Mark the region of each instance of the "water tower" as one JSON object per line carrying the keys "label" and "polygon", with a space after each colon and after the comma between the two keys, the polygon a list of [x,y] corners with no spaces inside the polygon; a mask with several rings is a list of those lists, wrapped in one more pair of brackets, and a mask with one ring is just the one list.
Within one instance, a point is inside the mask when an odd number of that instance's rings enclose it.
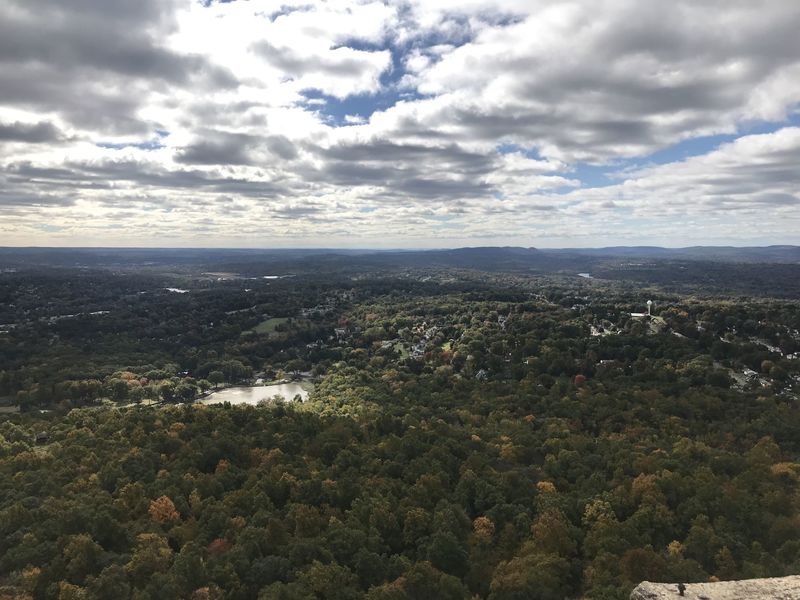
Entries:
{"label": "water tower", "polygon": [[651,316],[651,308],[653,303],[652,300],[648,300],[647,302],[648,316]]}

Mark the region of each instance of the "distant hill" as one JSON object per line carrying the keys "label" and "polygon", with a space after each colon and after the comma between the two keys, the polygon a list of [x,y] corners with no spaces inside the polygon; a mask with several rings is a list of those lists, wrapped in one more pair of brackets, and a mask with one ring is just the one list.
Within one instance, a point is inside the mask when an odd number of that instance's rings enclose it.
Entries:
{"label": "distant hill", "polygon": [[703,246],[696,246],[681,248],[667,248],[652,246],[613,247],[578,249],[565,249],[543,250],[543,252],[559,255],[569,254],[579,256],[604,257],[646,258],[740,262],[791,263],[800,263],[800,247],[788,245],[775,245],[763,247]]}
{"label": "distant hill", "polygon": [[516,247],[468,247],[452,249],[420,250],[282,249],[201,249],[112,248],[0,248],[0,267],[37,266],[62,267],[103,267],[174,265],[196,266],[225,264],[231,267],[251,267],[265,263],[302,268],[310,263],[333,268],[429,267],[433,266],[498,271],[553,272],[586,270],[598,265],[611,266],[614,262],[635,260],[800,264],[800,246],[736,247],[710,247],[665,248],[650,246],[622,247],[547,249]]}
{"label": "distant hill", "polygon": [[800,246],[777,246],[744,248],[730,247],[690,247],[677,249],[642,246],[638,247],[615,247],[591,249],[544,249],[517,247],[468,247],[455,249],[379,252],[352,257],[337,256],[335,260],[355,261],[361,264],[377,266],[404,266],[408,267],[431,266],[466,268],[494,271],[530,271],[553,272],[587,270],[600,265],[608,268],[616,263],[640,260],[663,262],[678,261],[744,263],[800,264]]}
{"label": "distant hill", "polygon": [[512,247],[468,247],[455,249],[386,252],[360,257],[361,261],[372,262],[377,265],[387,265],[414,267],[429,267],[433,266],[476,269],[494,271],[506,271],[531,270],[554,271],[586,263],[584,257],[546,253],[534,248]]}
{"label": "distant hill", "polygon": [[298,260],[308,257],[316,257],[322,255],[353,256],[366,253],[371,254],[374,250],[326,249],[227,249],[205,248],[59,248],[37,247],[0,247],[0,266],[12,267],[29,266],[74,267],[107,267],[130,266],[171,265],[209,265],[224,262],[248,264],[255,262],[269,262]]}

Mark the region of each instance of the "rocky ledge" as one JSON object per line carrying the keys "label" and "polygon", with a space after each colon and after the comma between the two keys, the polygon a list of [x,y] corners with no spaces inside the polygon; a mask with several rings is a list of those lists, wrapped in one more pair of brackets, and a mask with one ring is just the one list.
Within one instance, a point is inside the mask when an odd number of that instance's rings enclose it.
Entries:
{"label": "rocky ledge", "polygon": [[644,582],[635,588],[630,597],[631,600],[676,600],[683,597],[689,600],[800,600],[800,576],[790,576],[788,577],[741,580],[707,583],[673,584]]}

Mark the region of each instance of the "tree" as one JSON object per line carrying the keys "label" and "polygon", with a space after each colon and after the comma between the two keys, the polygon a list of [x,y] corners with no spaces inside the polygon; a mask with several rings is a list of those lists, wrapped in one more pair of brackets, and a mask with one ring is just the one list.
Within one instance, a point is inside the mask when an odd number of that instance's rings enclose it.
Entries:
{"label": "tree", "polygon": [[86,534],[78,534],[70,538],[63,551],[63,555],[66,561],[66,566],[65,570],[70,582],[78,584],[83,584],[87,576],[98,571],[103,553],[103,548],[92,539],[90,535]]}
{"label": "tree", "polygon": [[305,365],[304,361],[300,359],[294,359],[289,361],[286,365],[286,370],[291,372],[294,378],[298,377],[300,372],[304,369]]}
{"label": "tree", "polygon": [[130,388],[129,393],[129,399],[136,403],[136,404],[140,404],[146,395],[146,390],[141,386],[135,386]]}
{"label": "tree", "polygon": [[568,561],[559,556],[534,552],[500,563],[495,571],[491,582],[489,600],[561,600],[573,596],[572,579]]}
{"label": "tree", "polygon": [[173,553],[166,539],[159,535],[151,533],[143,533],[138,535],[136,548],[130,560],[125,567],[133,583],[138,587],[143,587],[154,573],[166,572],[171,567]]}
{"label": "tree", "polygon": [[410,599],[431,600],[462,600],[468,596],[468,590],[456,577],[440,572],[427,562],[414,564],[403,576],[404,581],[402,586]]}
{"label": "tree", "polygon": [[183,592],[187,597],[190,592],[207,583],[207,573],[201,550],[195,542],[189,542],[182,547],[179,554],[175,558],[171,571],[174,575]]}
{"label": "tree", "polygon": [[174,401],[175,397],[175,384],[171,382],[166,382],[161,384],[159,388],[159,393],[163,401],[169,403]]}
{"label": "tree", "polygon": [[620,562],[621,571],[624,577],[633,584],[637,584],[643,580],[656,581],[663,579],[667,574],[667,562],[665,558],[653,550],[651,546],[644,548],[635,548],[627,551],[623,556]]}
{"label": "tree", "polygon": [[108,391],[114,401],[122,401],[128,398],[129,386],[127,381],[123,379],[113,379],[108,382]]}
{"label": "tree", "polygon": [[219,385],[225,381],[225,375],[220,370],[211,371],[208,375],[208,381],[213,384],[215,389],[217,389]]}
{"label": "tree", "polygon": [[547,554],[554,554],[569,558],[577,552],[577,545],[574,539],[574,529],[561,511],[552,507],[544,511],[537,519],[531,527],[535,546],[540,551]]}
{"label": "tree", "polygon": [[33,405],[33,400],[29,391],[25,390],[19,390],[16,395],[16,403],[19,407],[21,412],[27,412],[32,409]]}
{"label": "tree", "polygon": [[176,398],[184,402],[190,403],[195,399],[197,395],[198,389],[195,385],[186,383],[179,383],[175,388],[174,392]]}
{"label": "tree", "polygon": [[178,520],[180,517],[172,500],[167,496],[163,495],[151,502],[148,511],[152,519],[157,522],[163,524]]}
{"label": "tree", "polygon": [[482,543],[489,543],[494,535],[495,529],[494,523],[488,518],[484,516],[479,516],[473,522],[473,531],[477,540]]}
{"label": "tree", "polygon": [[432,537],[427,550],[427,557],[433,566],[442,571],[456,576],[461,577],[465,574],[468,568],[468,553],[464,545],[449,531],[437,531]]}
{"label": "tree", "polygon": [[87,589],[91,598],[128,598],[130,594],[130,589],[125,571],[120,565],[112,564],[105,568],[98,577],[94,578],[90,577],[88,583]]}
{"label": "tree", "polygon": [[58,600],[88,600],[86,590],[79,586],[71,584],[65,581],[60,581],[58,587]]}
{"label": "tree", "polygon": [[345,567],[335,564],[325,564],[315,561],[309,570],[299,577],[299,583],[309,589],[314,595],[313,597],[335,600],[355,600],[361,597],[358,586],[358,580],[355,574]]}
{"label": "tree", "polygon": [[684,543],[685,552],[688,557],[694,559],[704,566],[708,570],[713,570],[714,566],[714,558],[723,546],[722,541],[717,535],[707,516],[703,514],[695,518]]}

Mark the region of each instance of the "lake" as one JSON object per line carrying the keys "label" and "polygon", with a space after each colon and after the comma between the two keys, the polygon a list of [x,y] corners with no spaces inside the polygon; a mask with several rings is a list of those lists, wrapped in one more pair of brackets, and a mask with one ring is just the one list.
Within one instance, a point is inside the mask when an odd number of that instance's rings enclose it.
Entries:
{"label": "lake", "polygon": [[217,404],[227,402],[231,404],[246,404],[255,405],[264,400],[269,400],[276,395],[283,396],[285,400],[292,401],[298,393],[304,402],[308,397],[309,393],[298,383],[285,383],[276,385],[245,387],[231,387],[213,393],[198,402],[202,404]]}

